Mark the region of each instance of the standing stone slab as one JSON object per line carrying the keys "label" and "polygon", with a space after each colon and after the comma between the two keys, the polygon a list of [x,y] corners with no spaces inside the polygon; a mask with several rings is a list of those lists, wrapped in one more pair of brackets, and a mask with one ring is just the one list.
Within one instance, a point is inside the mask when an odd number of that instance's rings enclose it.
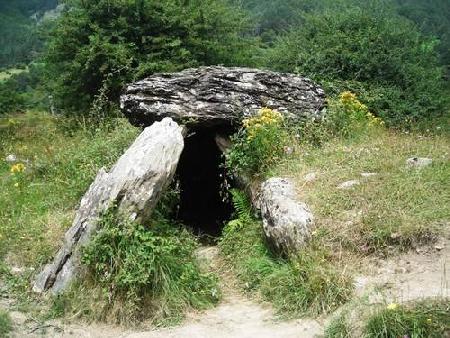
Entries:
{"label": "standing stone slab", "polygon": [[287,255],[296,253],[304,247],[311,235],[311,229],[314,222],[312,213],[306,204],[298,201],[297,198],[294,185],[286,179],[280,178],[272,178],[262,183],[259,198],[259,205],[263,222],[263,227],[265,235],[269,243],[277,253]]}
{"label": "standing stone slab", "polygon": [[189,69],[176,73],[156,74],[143,80],[128,85],[120,101],[122,111],[133,124],[141,126],[146,126],[165,117],[170,117],[190,128],[221,127],[238,126],[244,118],[254,115],[263,107],[274,109],[284,114],[288,118],[295,120],[310,118],[319,118],[324,114],[325,100],[325,94],[322,88],[309,79],[301,76],[247,68],[230,68],[215,66],[217,67],[202,67],[194,69]]}
{"label": "standing stone slab", "polygon": [[36,279],[33,288],[34,292],[43,292],[48,290],[54,293],[58,293],[65,290],[70,283],[80,272],[80,255],[81,247],[89,242],[97,227],[99,216],[114,203],[118,208],[133,220],[143,222],[149,219],[157,202],[173,178],[180,156],[184,147],[184,129],[168,117],[144,130],[127,151],[123,154],[109,173],[102,168],[81,201],[72,226],[65,235],[64,244],[52,262],[46,266]]}

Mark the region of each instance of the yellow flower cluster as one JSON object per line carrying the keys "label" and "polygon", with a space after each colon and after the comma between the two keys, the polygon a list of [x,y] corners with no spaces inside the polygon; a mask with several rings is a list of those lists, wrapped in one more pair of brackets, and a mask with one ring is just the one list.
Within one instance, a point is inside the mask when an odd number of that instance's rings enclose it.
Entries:
{"label": "yellow flower cluster", "polygon": [[370,112],[367,112],[366,117],[367,117],[369,121],[369,125],[376,126],[382,126],[386,123],[380,118],[375,116]]}
{"label": "yellow flower cluster", "polygon": [[348,108],[355,110],[362,111],[369,111],[366,105],[362,104],[357,98],[355,94],[349,91],[344,91],[346,92],[341,93],[340,98],[341,103]]}
{"label": "yellow flower cluster", "polygon": [[384,121],[381,118],[377,117],[370,112],[367,106],[360,102],[355,94],[349,91],[344,91],[340,96],[340,103],[350,112],[354,114],[358,114],[359,113],[365,116],[368,121],[369,125],[374,126],[380,126],[384,125]]}
{"label": "yellow flower cluster", "polygon": [[13,174],[20,173],[26,170],[26,169],[25,165],[21,163],[16,163],[18,164],[13,165],[10,170],[11,173]]}
{"label": "yellow flower cluster", "polygon": [[283,120],[283,116],[280,112],[273,110],[269,108],[262,108],[256,116],[243,120],[243,125],[247,131],[248,135],[248,141],[254,138],[260,129],[266,126],[275,125],[281,124]]}
{"label": "yellow flower cluster", "polygon": [[393,311],[397,309],[398,309],[398,304],[394,303],[390,303],[392,304],[389,304],[386,308],[389,310]]}

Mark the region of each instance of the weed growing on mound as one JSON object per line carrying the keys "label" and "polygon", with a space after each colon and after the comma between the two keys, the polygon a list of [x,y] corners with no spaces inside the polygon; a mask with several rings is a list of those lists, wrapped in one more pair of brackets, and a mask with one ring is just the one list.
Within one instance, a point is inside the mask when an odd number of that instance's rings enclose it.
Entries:
{"label": "weed growing on mound", "polygon": [[293,317],[305,314],[317,314],[330,312],[347,301],[351,297],[352,286],[350,278],[336,267],[327,251],[312,243],[304,252],[285,260],[274,256],[269,250],[266,245],[262,228],[260,222],[254,219],[251,208],[247,208],[245,213],[242,207],[243,193],[233,192],[233,199],[237,203],[236,208],[239,212],[239,218],[228,223],[224,229],[224,233],[220,243],[221,250],[226,260],[233,268],[248,291],[259,291],[263,299],[272,303],[280,314],[287,317]]}
{"label": "weed growing on mound", "polygon": [[349,91],[344,91],[339,96],[328,99],[328,105],[325,117],[319,121],[306,119],[302,121],[296,126],[290,129],[295,129],[302,147],[306,145],[321,146],[332,140],[341,139],[356,140],[373,136],[384,130],[385,122],[380,118],[375,116],[358,98],[355,94]]}
{"label": "weed growing on mound", "polygon": [[367,338],[395,338],[400,337],[423,338],[444,337],[450,333],[450,325],[448,320],[450,313],[450,305],[444,300],[422,300],[424,301],[410,303],[403,305],[393,303],[382,306],[371,306],[366,304],[355,309],[348,309],[333,319],[327,328],[325,334],[326,338],[344,338],[359,337],[363,336]]}
{"label": "weed growing on mound", "polygon": [[[201,272],[193,251],[197,248],[197,242],[191,233],[162,218],[155,219],[148,227],[126,220],[118,215],[114,209],[110,209],[102,218],[99,231],[84,251],[82,261],[87,267],[91,281],[87,284],[78,286],[78,290],[58,302],[71,302],[60,307],[72,307],[71,312],[79,307],[89,318],[125,324],[136,323],[149,318],[154,324],[161,325],[173,324],[181,320],[187,309],[205,309],[216,303],[219,299],[217,279],[214,275]],[[81,288],[87,290],[94,297],[84,298]]]}

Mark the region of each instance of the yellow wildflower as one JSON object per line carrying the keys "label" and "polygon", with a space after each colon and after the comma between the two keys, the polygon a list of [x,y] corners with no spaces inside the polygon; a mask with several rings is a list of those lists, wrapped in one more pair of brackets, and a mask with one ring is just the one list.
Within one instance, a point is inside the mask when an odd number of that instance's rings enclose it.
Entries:
{"label": "yellow wildflower", "polygon": [[349,91],[345,91],[341,94],[340,98],[342,102],[351,102],[356,100],[356,95],[353,93]]}
{"label": "yellow wildflower", "polygon": [[396,310],[398,308],[398,304],[394,303],[392,303],[388,305],[387,308],[389,310]]}
{"label": "yellow wildflower", "polygon": [[432,319],[430,318],[428,318],[427,321],[427,323],[432,323]]}
{"label": "yellow wildflower", "polygon": [[14,185],[14,187],[19,187],[19,183],[17,181]]}
{"label": "yellow wildflower", "polygon": [[25,165],[21,163],[16,163],[18,164],[13,165],[10,170],[11,173],[13,174],[20,173],[26,170],[26,169]]}

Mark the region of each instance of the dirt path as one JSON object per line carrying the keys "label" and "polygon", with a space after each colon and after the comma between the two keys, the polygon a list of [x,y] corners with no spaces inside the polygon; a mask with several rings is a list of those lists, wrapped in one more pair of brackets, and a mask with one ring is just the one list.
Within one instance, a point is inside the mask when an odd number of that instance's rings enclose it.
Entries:
{"label": "dirt path", "polygon": [[[323,335],[326,320],[303,319],[285,322],[277,320],[270,306],[248,299],[237,291],[238,287],[233,277],[221,270],[223,301],[215,308],[202,312],[189,314],[183,325],[173,328],[167,328],[155,330],[126,330],[122,328],[105,325],[64,324],[59,321],[53,321],[40,326],[25,315],[18,312],[11,312],[16,328],[13,337],[51,337],[66,338],[70,337],[115,338],[254,338],[300,338],[319,337]],[[368,293],[373,289],[383,289],[384,299],[375,296],[372,303],[389,300],[401,302],[429,297],[448,297],[450,293],[450,283],[449,276],[446,272],[450,263],[450,240],[446,239],[435,247],[428,248],[418,252],[405,254],[386,260],[370,261],[370,267],[371,273],[356,278],[356,293],[358,297]],[[200,255],[207,262],[214,263],[220,261],[217,255],[217,248],[211,247],[203,249]]]}

